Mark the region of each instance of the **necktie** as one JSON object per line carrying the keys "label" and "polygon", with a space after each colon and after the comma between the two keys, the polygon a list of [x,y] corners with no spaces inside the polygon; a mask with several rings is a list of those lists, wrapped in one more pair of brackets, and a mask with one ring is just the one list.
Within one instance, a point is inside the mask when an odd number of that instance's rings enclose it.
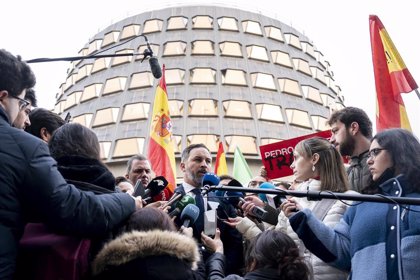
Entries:
{"label": "necktie", "polygon": [[191,191],[191,192],[195,194],[195,203],[198,208],[199,208],[200,212],[200,214],[197,220],[194,224],[193,228],[194,232],[194,237],[195,235],[198,239],[199,238],[201,233],[204,229],[204,201],[200,188],[196,188]]}

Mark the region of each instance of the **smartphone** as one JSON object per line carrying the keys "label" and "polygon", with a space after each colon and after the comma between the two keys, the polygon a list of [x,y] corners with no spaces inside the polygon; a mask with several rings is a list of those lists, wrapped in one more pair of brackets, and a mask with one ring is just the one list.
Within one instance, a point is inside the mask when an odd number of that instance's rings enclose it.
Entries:
{"label": "smartphone", "polygon": [[141,180],[137,180],[136,185],[135,183],[133,195],[135,197],[140,196],[144,197],[145,193],[145,188],[143,184],[142,185]]}
{"label": "smartphone", "polygon": [[[253,207],[253,208],[251,212],[252,214],[253,215],[258,218],[260,219],[264,219],[266,214],[267,214],[267,211],[258,206],[257,206]],[[240,197],[238,198],[244,203],[247,201],[244,198]]]}
{"label": "smartphone", "polygon": [[216,233],[217,222],[216,218],[217,220],[216,210],[209,210],[204,212],[204,234],[205,234],[211,237],[214,237]]}

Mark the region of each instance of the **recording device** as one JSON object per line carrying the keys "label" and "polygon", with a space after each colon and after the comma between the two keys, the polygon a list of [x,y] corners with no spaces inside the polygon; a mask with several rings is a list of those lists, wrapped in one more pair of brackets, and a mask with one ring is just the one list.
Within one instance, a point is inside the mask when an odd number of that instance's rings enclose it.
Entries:
{"label": "recording device", "polygon": [[143,200],[147,201],[150,200],[155,196],[159,194],[167,187],[168,183],[168,181],[162,176],[157,176],[149,182],[143,196],[142,195]]}
{"label": "recording device", "polygon": [[[267,213],[267,211],[262,208],[258,206],[254,206],[252,210],[251,209],[251,214],[257,218],[263,220],[264,220],[265,217]],[[244,203],[247,201],[244,198],[240,197],[239,196],[240,201],[242,201]]]}
{"label": "recording device", "polygon": [[178,201],[174,210],[173,210],[168,214],[171,218],[179,215],[184,209],[187,205],[191,204],[195,204],[195,201],[193,197],[189,195],[184,195],[181,200]]}
{"label": "recording device", "polygon": [[202,178],[202,184],[201,184],[203,189],[202,193],[205,194],[206,194],[211,186],[215,186],[219,185],[220,181],[220,179],[216,174],[208,172]]}
{"label": "recording device", "polygon": [[184,227],[188,227],[195,223],[199,216],[200,212],[199,208],[196,205],[192,204],[188,204],[183,210],[180,217]]}
{"label": "recording device", "polygon": [[216,216],[217,218],[216,209],[212,209],[204,212],[204,234],[208,235],[209,236],[214,236],[216,232],[217,225],[217,221]]}
{"label": "recording device", "polygon": [[143,198],[145,195],[145,190],[144,186],[141,181],[142,180],[138,179],[134,187],[133,197],[134,195],[134,197],[141,196]]}

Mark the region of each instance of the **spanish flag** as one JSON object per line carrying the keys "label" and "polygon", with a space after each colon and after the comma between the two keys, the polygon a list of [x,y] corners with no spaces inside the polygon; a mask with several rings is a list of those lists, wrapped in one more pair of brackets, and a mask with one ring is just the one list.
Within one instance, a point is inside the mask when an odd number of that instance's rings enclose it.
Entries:
{"label": "spanish flag", "polygon": [[168,100],[165,77],[165,65],[162,66],[162,76],[156,90],[150,130],[150,137],[148,149],[148,158],[151,164],[152,169],[157,176],[164,176],[169,183],[167,188],[173,193],[176,183],[175,179],[176,177],[175,160],[174,149],[172,141],[172,124],[169,112]]}
{"label": "spanish flag", "polygon": [[377,97],[376,116],[376,120],[377,132],[389,128],[404,128],[411,131],[411,128],[402,98],[400,93],[408,93],[418,88],[417,85],[401,57],[379,18],[375,15],[370,15],[369,19],[370,23],[370,33],[372,54],[374,70]]}
{"label": "spanish flag", "polygon": [[219,176],[228,174],[228,172],[226,160],[226,156],[224,151],[223,144],[222,142],[219,142],[219,146],[216,158],[215,167],[215,174]]}

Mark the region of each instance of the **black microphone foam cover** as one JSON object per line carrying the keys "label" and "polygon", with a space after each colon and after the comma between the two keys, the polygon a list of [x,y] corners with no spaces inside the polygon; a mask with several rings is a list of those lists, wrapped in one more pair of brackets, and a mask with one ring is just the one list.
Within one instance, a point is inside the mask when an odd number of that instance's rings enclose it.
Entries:
{"label": "black microphone foam cover", "polygon": [[162,77],[162,71],[157,58],[153,56],[149,58],[149,62],[152,74],[153,74],[154,78],[158,79]]}

